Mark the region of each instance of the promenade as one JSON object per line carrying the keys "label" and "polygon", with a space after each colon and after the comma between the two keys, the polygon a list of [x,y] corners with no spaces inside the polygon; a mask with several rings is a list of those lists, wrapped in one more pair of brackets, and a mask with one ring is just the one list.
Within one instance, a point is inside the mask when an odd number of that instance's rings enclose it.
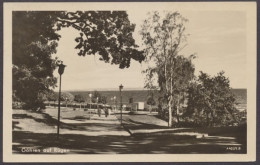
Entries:
{"label": "promenade", "polygon": [[[241,144],[237,143],[235,139],[229,138],[210,137],[202,138],[196,138],[196,136],[185,135],[176,133],[177,129],[166,129],[163,123],[159,126],[154,128],[151,125],[140,122],[143,117],[150,119],[153,118],[145,116],[133,119],[136,116],[123,116],[123,126],[120,125],[120,122],[114,113],[105,118],[104,114],[100,117],[96,114],[89,114],[85,111],[76,110],[76,111],[62,109],[61,114],[60,136],[57,140],[57,119],[55,115],[58,110],[52,109],[47,109],[46,112],[42,113],[31,112],[22,110],[13,110],[13,153],[31,154],[35,151],[40,151],[41,155],[46,153],[42,151],[52,151],[47,153],[64,154],[146,154],[163,153],[161,154],[174,153],[240,153],[245,151],[246,149],[242,148]],[[228,146],[240,147],[240,150],[234,151],[227,149]],[[151,121],[151,124],[155,123],[159,124],[160,122]],[[23,150],[29,148],[28,152],[23,152]],[[58,151],[67,151],[63,153],[57,152]]]}

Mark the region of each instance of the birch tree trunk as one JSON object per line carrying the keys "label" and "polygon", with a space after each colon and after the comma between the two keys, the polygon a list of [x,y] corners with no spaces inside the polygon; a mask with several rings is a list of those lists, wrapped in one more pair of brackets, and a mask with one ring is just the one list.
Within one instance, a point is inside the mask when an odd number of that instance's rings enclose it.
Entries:
{"label": "birch tree trunk", "polygon": [[171,127],[172,127],[172,115],[173,101],[173,72],[172,74],[173,71],[171,67],[170,78],[170,90],[169,94],[170,92],[170,97],[168,105],[169,107],[169,122],[168,126]]}
{"label": "birch tree trunk", "polygon": [[170,99],[168,104],[169,112],[169,116],[168,127],[172,127],[172,96],[171,94]]}
{"label": "birch tree trunk", "polygon": [[177,100],[177,104],[176,109],[177,107],[176,111],[176,116],[178,125],[179,123],[179,110],[180,106],[179,99],[179,95],[177,99],[179,100]]}
{"label": "birch tree trunk", "polygon": [[[166,79],[165,83],[165,87],[167,96],[168,108],[168,116],[169,114],[168,119],[168,127],[172,127],[172,101],[171,88],[169,92],[169,89],[168,84],[167,69],[167,59],[165,56],[165,81]],[[171,86],[172,89],[172,84],[170,84]],[[170,94],[170,99],[169,97]]]}

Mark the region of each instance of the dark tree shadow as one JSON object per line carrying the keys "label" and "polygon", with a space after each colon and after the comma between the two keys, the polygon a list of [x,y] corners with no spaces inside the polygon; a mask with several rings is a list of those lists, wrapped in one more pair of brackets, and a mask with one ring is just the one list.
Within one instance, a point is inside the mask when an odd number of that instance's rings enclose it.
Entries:
{"label": "dark tree shadow", "polygon": [[12,129],[14,130],[15,129],[22,130],[22,128],[17,126],[19,123],[18,121],[12,121]]}
{"label": "dark tree shadow", "polygon": [[[56,134],[48,134],[31,132],[17,131],[13,131],[13,146],[12,148],[14,153],[29,154],[36,154],[38,153],[26,152],[22,152],[22,147],[31,147],[41,149],[52,147],[57,147],[63,149],[68,149],[71,151],[67,154],[139,154],[161,154],[173,153],[177,154],[192,153],[218,154],[216,153],[246,153],[246,143],[242,143],[241,150],[227,150],[227,147],[233,144],[237,144],[238,140],[213,138],[203,139],[197,139],[193,137],[161,135],[159,136],[151,134],[132,136],[118,136],[114,135],[100,136],[89,136],[78,134],[61,134],[59,141]],[[118,129],[107,123],[65,123],[61,122],[61,129],[84,131],[93,132],[98,130],[93,130],[94,127],[99,127],[107,130]],[[57,119],[53,118],[47,114],[41,114],[41,118],[36,118],[32,116],[24,114],[17,114],[13,115],[13,119],[32,119],[39,123],[43,123],[50,126],[56,126],[57,123]],[[143,123],[130,120],[123,120],[124,126],[141,129],[140,128],[146,129],[163,128],[160,126],[156,127],[156,125]],[[13,128],[22,129],[16,125],[20,123],[13,120]],[[242,129],[237,129],[238,133]],[[243,137],[241,141],[244,142]]]}
{"label": "dark tree shadow", "polygon": [[[179,154],[188,153],[203,153],[207,154],[226,153],[244,153],[247,151],[243,145],[242,150],[238,151],[230,151],[225,149],[230,145],[224,145],[234,143],[232,141],[223,139],[219,140],[213,139],[184,139],[173,136],[152,136],[148,137],[140,136],[136,137],[128,136],[87,136],[75,134],[61,134],[58,141],[56,134],[41,134],[29,132],[13,131],[13,142],[15,142],[15,145],[13,145],[13,149],[14,153],[33,154],[29,152],[25,153],[21,152],[22,147],[34,147],[39,146],[36,148],[42,149],[52,147],[57,147],[63,149],[68,149],[71,151],[67,154],[135,154],[153,154],[164,153],[162,154],[171,153]],[[216,143],[223,143],[223,145],[216,145]]]}

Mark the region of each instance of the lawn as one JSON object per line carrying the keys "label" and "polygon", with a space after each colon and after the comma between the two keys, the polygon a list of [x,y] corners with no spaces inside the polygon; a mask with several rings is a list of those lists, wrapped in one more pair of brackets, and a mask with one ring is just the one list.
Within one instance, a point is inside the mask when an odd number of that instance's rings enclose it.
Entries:
{"label": "lawn", "polygon": [[[85,111],[82,109],[73,110],[72,108],[61,108],[61,112],[60,115],[61,119],[88,119],[94,114],[91,114],[86,111]],[[56,108],[48,108],[44,110],[43,111],[43,112],[57,119],[58,111],[58,109]]]}
{"label": "lawn", "polygon": [[[13,110],[13,153],[21,153],[21,149],[25,147],[30,147],[38,149],[42,151],[52,148],[56,148],[70,151],[65,154],[134,154],[141,153],[139,154],[178,153],[176,154],[185,153],[246,153],[246,146],[235,139],[229,138],[212,137],[212,138],[186,138],[188,136],[169,136],[169,134],[165,134],[157,135],[149,133],[147,136],[134,136],[126,135],[122,136],[120,132],[127,133],[120,125],[119,122],[101,122],[107,118],[103,116],[100,118],[96,115],[89,120],[84,117],[91,115],[84,111],[76,110],[77,111],[62,109],[61,112],[62,117],[61,124],[61,135],[59,140],[57,140],[56,132],[57,130],[57,118],[57,109],[48,109],[44,113],[21,110]],[[166,122],[150,115],[123,115],[124,128],[130,127],[136,130],[144,130],[163,129],[169,131]],[[188,131],[214,132],[207,128],[195,129],[195,128]],[[229,150],[228,147],[240,147],[242,150]],[[222,128],[216,128],[215,132],[220,131],[221,133],[225,132]],[[80,116],[83,117],[82,121],[76,119]],[[225,129],[229,133],[233,128]],[[181,131],[174,129],[175,133]],[[68,120],[71,122],[62,122]],[[31,154],[29,153],[23,153],[21,154]]]}
{"label": "lawn", "polygon": [[[238,143],[244,145],[242,146],[246,146],[247,139],[246,134],[247,132],[246,125],[237,126],[223,127],[205,127],[183,128],[168,128],[168,123],[165,121],[160,119],[155,116],[151,115],[127,115],[123,114],[123,124],[124,128],[128,130],[133,136],[144,136],[161,135],[159,136],[166,135],[166,136],[179,135],[183,137],[183,138],[190,137],[197,137],[195,138],[201,137],[199,138],[206,136],[209,138],[215,137],[222,138],[228,138],[226,139],[232,138]],[[117,114],[118,119],[120,120],[120,114]]]}

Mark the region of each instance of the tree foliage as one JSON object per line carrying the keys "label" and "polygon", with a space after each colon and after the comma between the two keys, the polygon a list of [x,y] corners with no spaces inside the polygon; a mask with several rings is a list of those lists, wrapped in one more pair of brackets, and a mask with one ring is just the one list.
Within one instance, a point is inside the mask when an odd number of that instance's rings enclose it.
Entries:
{"label": "tree foliage", "polygon": [[54,61],[50,55],[56,52],[57,42],[60,36],[55,33],[55,29],[53,27],[56,21],[57,13],[55,12],[47,12],[45,14],[38,12],[20,12],[16,11],[18,12],[13,12],[13,38],[12,42],[13,46],[12,55],[13,53],[13,94],[25,103],[23,108],[28,109],[33,109],[42,108],[43,106],[42,98],[41,97],[45,92],[50,90],[50,87],[55,87],[57,81],[53,74],[55,67]]}
{"label": "tree foliage", "polygon": [[156,103],[154,99],[153,93],[151,92],[148,97],[147,100],[147,105],[151,106],[149,108],[150,113],[152,110],[152,106],[156,105]]}
{"label": "tree foliage", "polygon": [[78,102],[79,103],[85,102],[85,97],[81,94],[76,94],[74,97],[74,101]]}
{"label": "tree foliage", "polygon": [[79,31],[79,36],[75,40],[78,44],[75,49],[79,50],[78,55],[82,56],[89,55],[99,55],[101,60],[115,64],[119,65],[120,68],[126,68],[130,66],[131,58],[140,62],[144,60],[143,52],[138,50],[132,35],[136,25],[130,23],[127,13],[124,11],[80,11],[74,12],[54,11],[15,11],[13,14],[13,30],[12,34],[13,38],[13,48],[12,52],[13,56],[13,98],[25,103],[23,108],[28,109],[38,109],[43,103],[41,97],[42,93],[47,92],[56,87],[57,80],[53,75],[56,66],[55,63],[55,59],[51,58],[51,55],[56,53],[56,49],[58,45],[58,41],[61,36],[57,34],[57,31],[66,27],[73,27]]}
{"label": "tree foliage", "polygon": [[[74,101],[74,95],[69,92],[62,92],[61,95],[61,101],[66,101],[70,102]],[[84,97],[84,99],[85,99],[85,98]]]}
{"label": "tree foliage", "polygon": [[101,95],[98,91],[94,90],[96,91],[93,91],[92,98],[91,99],[92,103],[98,103],[100,101]]}
{"label": "tree foliage", "polygon": [[102,96],[101,93],[95,90],[92,95],[92,96],[91,100],[92,98],[92,103],[99,103],[106,104],[107,102],[107,97],[106,96]]}
{"label": "tree foliage", "polygon": [[142,51],[137,50],[138,46],[136,45],[132,35],[135,29],[135,25],[130,23],[128,18],[128,14],[124,11],[78,11],[74,12],[66,12],[63,16],[58,18],[59,22],[59,26],[63,27],[67,27],[71,26],[76,29],[79,30],[80,34],[75,40],[78,44],[75,48],[79,50],[78,54],[79,56],[92,55],[98,54],[101,57],[99,59],[105,62],[111,62],[111,64],[118,64],[120,68],[128,68],[132,59],[142,62],[144,58]]}
{"label": "tree foliage", "polygon": [[48,91],[46,95],[47,97],[48,102],[49,101],[53,101],[54,102],[58,101],[58,96],[59,98],[58,93],[55,92],[51,90],[52,91]]}
{"label": "tree foliage", "polygon": [[234,107],[235,103],[235,99],[234,95],[231,90],[228,78],[224,76],[224,72],[219,72],[216,76],[212,77],[205,73],[200,72],[198,79],[189,89],[189,94],[188,105],[186,115],[190,116],[195,115],[194,117],[196,121],[199,125],[205,124],[209,126],[222,125],[228,125],[232,123],[236,122],[235,112],[238,110]]}
{"label": "tree foliage", "polygon": [[153,106],[157,104],[156,103],[154,99],[153,94],[150,94],[148,97],[147,101],[147,105]]}
{"label": "tree foliage", "polygon": [[105,96],[101,96],[101,102],[102,104],[106,104],[107,102],[107,97]]}

